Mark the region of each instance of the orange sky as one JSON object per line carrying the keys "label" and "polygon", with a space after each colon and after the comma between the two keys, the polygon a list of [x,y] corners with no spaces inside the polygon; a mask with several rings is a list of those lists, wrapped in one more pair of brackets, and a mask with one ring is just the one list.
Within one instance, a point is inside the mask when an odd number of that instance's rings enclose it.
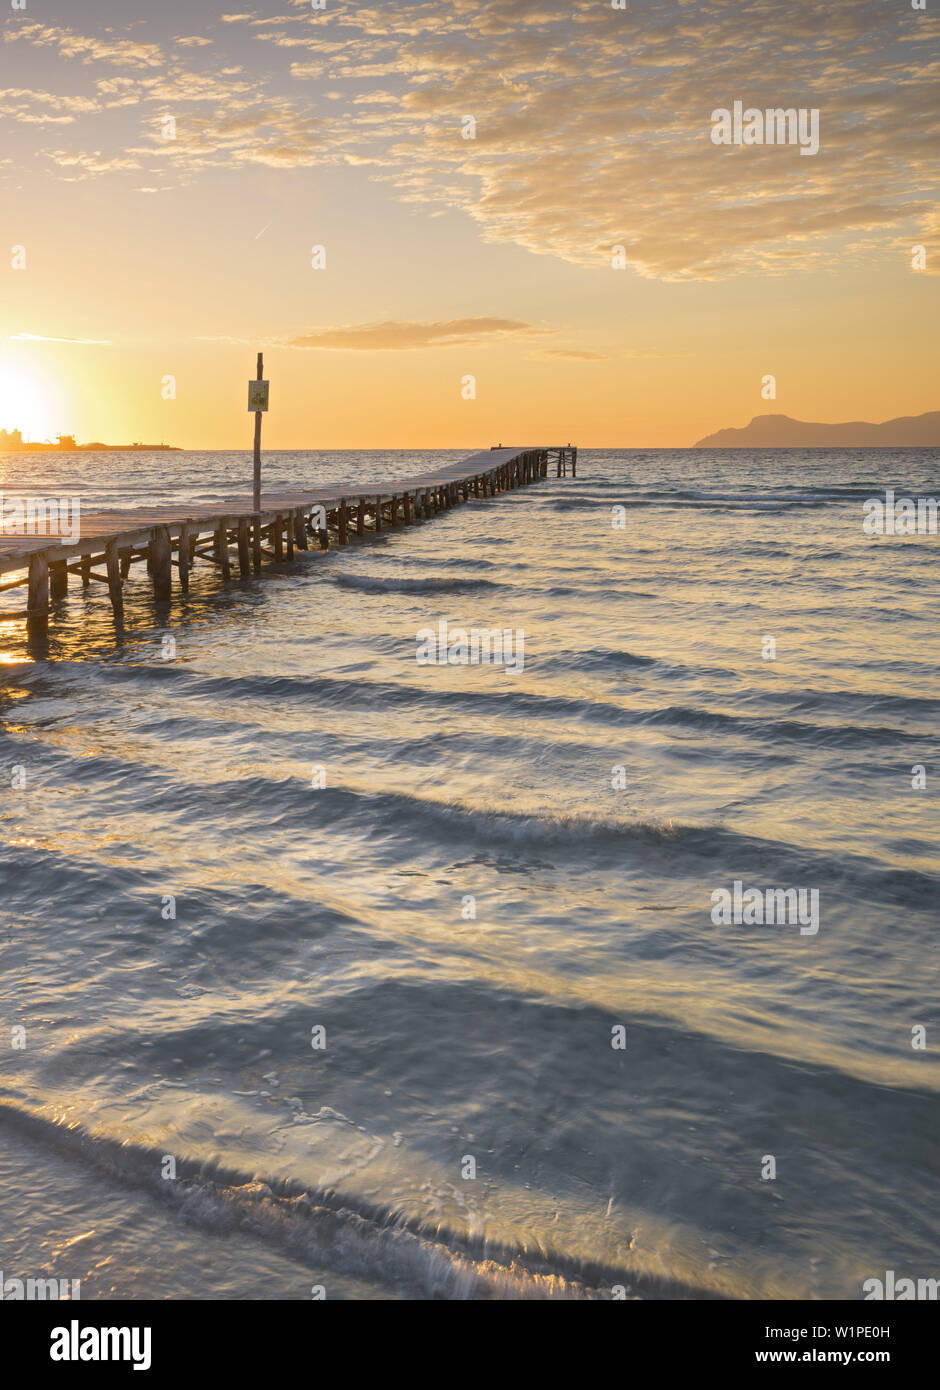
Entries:
{"label": "orange sky", "polygon": [[[248,446],[246,383],[262,347],[273,388],[264,444],[269,447],[460,447],[573,439],[582,445],[681,445],[769,410],[809,419],[882,419],[936,408],[936,173],[938,22],[931,14],[853,0],[741,5],[693,0],[619,11],[591,0],[354,4],[274,0],[245,13],[194,0],[121,0],[50,1],[7,16],[3,24],[0,171],[5,254],[0,264],[0,425],[39,439],[67,430],[82,440],[171,442],[193,448]],[[738,99],[756,107],[817,107],[821,149],[809,158],[792,147],[718,147],[710,141],[711,112]],[[776,400],[761,399],[764,375],[776,376]],[[326,247],[326,268],[311,268],[312,246]],[[913,246],[924,245],[927,269],[912,269]],[[616,245],[625,247],[626,269],[610,265]],[[461,396],[465,376],[475,377],[476,399]],[[462,136],[472,114],[476,139]]]}

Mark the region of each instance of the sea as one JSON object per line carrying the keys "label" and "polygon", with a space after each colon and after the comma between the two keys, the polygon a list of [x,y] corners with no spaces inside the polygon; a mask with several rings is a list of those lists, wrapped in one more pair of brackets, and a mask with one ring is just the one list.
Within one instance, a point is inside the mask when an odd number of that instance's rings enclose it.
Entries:
{"label": "sea", "polygon": [[[867,1279],[938,1277],[940,693],[937,535],[866,532],[866,500],[939,495],[938,450],[582,450],[576,471],[344,547],[310,551],[223,586],[213,565],[197,563],[190,594],[156,607],[141,564],[127,582],[125,632],[116,635],[104,584],[70,585],[39,656],[23,640],[24,590],[4,592],[0,624],[0,1263],[4,1280],[80,1281],[81,1299],[863,1299]],[[3,456],[3,495],[79,496],[84,510],[168,502],[209,504],[249,486],[250,456],[243,452]],[[263,464],[270,489],[417,475],[461,452],[271,452]],[[420,661],[420,633],[506,631],[523,641],[524,663]]]}

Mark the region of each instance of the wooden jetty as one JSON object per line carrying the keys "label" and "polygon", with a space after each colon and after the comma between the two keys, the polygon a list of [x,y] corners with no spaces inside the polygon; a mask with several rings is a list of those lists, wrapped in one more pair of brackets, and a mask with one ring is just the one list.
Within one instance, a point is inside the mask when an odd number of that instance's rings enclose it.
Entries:
{"label": "wooden jetty", "polygon": [[56,602],[67,594],[69,575],[79,577],[85,590],[95,581],[107,586],[117,626],[124,624],[124,584],[133,562],[146,561],[156,600],[169,600],[175,567],[181,591],[187,592],[191,573],[199,560],[218,568],[224,581],[232,577],[233,555],[241,577],[260,571],[264,556],[278,562],[293,560],[295,551],[346,543],[367,533],[414,524],[471,499],[488,498],[548,476],[551,455],[555,456],[556,476],[576,475],[577,448],[571,446],[497,447],[421,476],[357,484],[335,484],[311,490],[262,495],[260,510],[254,510],[251,497],[234,497],[197,511],[186,505],[104,511],[80,517],[79,536],[66,542],[48,535],[0,535],[0,576],[16,573],[19,577],[0,584],[0,591],[28,585],[28,605],[25,616],[32,632],[44,632]]}

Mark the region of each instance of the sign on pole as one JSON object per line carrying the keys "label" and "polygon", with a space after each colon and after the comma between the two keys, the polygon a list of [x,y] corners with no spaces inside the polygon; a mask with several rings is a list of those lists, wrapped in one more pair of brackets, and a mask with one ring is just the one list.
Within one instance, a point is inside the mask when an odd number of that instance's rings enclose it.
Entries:
{"label": "sign on pole", "polygon": [[267,412],[269,408],[269,381],[265,380],[249,380],[248,410],[256,412]]}

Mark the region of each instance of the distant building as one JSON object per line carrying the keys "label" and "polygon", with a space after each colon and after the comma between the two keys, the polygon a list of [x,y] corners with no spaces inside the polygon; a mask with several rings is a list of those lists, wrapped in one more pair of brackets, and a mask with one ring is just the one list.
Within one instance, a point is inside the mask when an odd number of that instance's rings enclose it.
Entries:
{"label": "distant building", "polygon": [[73,451],[77,449],[76,441],[74,437],[69,435],[59,435],[57,438],[57,447],[62,450],[69,451]]}
{"label": "distant building", "polygon": [[0,430],[0,450],[21,450],[23,447],[23,443],[21,431],[17,429],[12,431]]}

